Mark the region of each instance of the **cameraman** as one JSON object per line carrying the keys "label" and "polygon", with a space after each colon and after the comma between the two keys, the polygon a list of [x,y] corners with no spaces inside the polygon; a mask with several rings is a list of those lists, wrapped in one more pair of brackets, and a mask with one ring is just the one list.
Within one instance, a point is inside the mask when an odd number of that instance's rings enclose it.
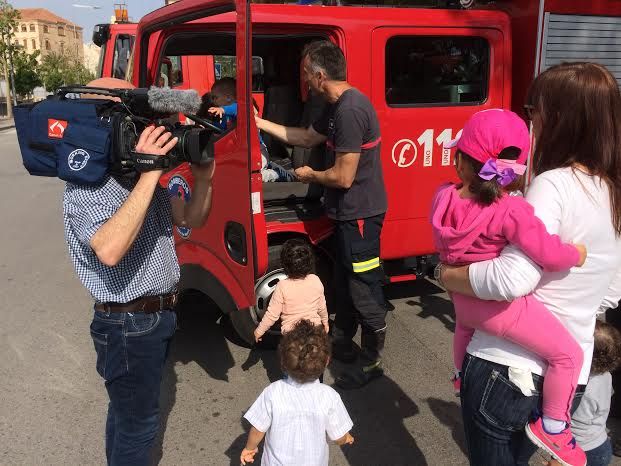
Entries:
{"label": "cameraman", "polygon": [[[96,369],[104,380],[109,397],[106,431],[106,453],[108,464],[140,466],[150,464],[151,449],[159,427],[159,399],[161,379],[170,341],[175,331],[176,319],[174,309],[179,271],[173,236],[173,224],[182,227],[200,227],[210,211],[212,191],[211,184],[215,168],[214,162],[203,166],[191,165],[195,181],[190,203],[169,195],[158,183],[162,170],[148,171],[130,178],[126,176],[109,176],[97,187],[67,183],[63,202],[65,233],[71,258],[80,279],[95,299],[94,314],[90,329],[97,356]],[[178,142],[162,127],[147,127],[140,136],[135,150],[139,153],[165,156]],[[130,88],[131,84],[120,80],[104,78],[90,82],[91,87]]]}

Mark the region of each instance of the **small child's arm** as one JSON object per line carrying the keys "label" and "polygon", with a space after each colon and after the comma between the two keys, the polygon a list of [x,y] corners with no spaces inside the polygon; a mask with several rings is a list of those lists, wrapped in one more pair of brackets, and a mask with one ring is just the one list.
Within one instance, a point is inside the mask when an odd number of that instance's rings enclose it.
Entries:
{"label": "small child's arm", "polygon": [[246,463],[253,463],[255,454],[258,452],[258,446],[264,438],[265,434],[266,433],[258,431],[253,425],[250,430],[245,448],[241,451],[240,460],[242,465],[246,465]]}
{"label": "small child's arm", "polygon": [[208,109],[208,113],[216,116],[221,119],[222,119],[225,113],[225,111],[223,107],[211,107]]}
{"label": "small child's arm", "polygon": [[567,270],[575,266],[583,265],[586,255],[586,248],[582,245],[575,245],[563,242],[558,235],[550,234],[541,220],[535,215],[534,209],[525,200],[519,204],[514,204],[506,216],[502,232],[509,242],[516,245],[535,262],[545,270],[551,272]]}
{"label": "small child's arm", "polygon": [[277,284],[276,288],[272,296],[267,310],[258,326],[254,331],[255,339],[258,342],[269,328],[279,319],[284,307],[284,296],[280,284]]}
{"label": "small child's arm", "polygon": [[236,102],[233,103],[222,107],[221,107],[225,116],[233,117],[236,118],[238,113],[238,106]]}
{"label": "small child's arm", "polygon": [[355,439],[354,438],[348,431],[344,436],[336,440],[335,443],[340,446],[347,444],[353,444]]}
{"label": "small child's arm", "polygon": [[319,301],[318,314],[321,320],[323,326],[327,334],[329,331],[329,316],[327,310],[327,306],[323,286],[321,283],[321,295]]}

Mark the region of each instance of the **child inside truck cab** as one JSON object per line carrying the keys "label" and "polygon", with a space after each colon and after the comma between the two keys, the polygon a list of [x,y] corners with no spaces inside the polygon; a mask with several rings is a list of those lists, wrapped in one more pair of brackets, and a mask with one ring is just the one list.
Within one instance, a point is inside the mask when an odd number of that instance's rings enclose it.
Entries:
{"label": "child inside truck cab", "polygon": [[[477,112],[466,122],[461,137],[446,146],[456,148],[456,170],[462,184],[451,184],[441,187],[433,200],[431,218],[434,241],[443,264],[464,265],[495,258],[508,243],[515,244],[544,270],[561,272],[584,264],[587,252],[584,246],[565,243],[557,236],[548,233],[544,224],[534,214],[534,209],[522,197],[509,195],[503,190],[523,174],[530,145],[529,134],[525,124],[515,113],[506,110],[495,109]],[[457,322],[454,338],[455,389],[459,390],[461,365],[475,329],[509,340],[533,352],[548,362],[543,389],[543,416],[526,425],[526,432],[532,442],[561,459],[563,464],[585,466],[585,453],[577,446],[569,428],[571,406],[583,361],[583,350],[562,324],[544,305],[531,295],[510,302],[488,301],[452,293]]]}
{"label": "child inside truck cab", "polygon": [[322,384],[318,379],[328,365],[330,358],[330,339],[321,326],[316,326],[306,320],[302,320],[282,338],[278,350],[281,367],[287,377],[268,385],[243,417],[252,424],[246,445],[240,456],[241,464],[253,463],[260,443],[265,436],[265,443],[261,461],[262,465],[308,465],[327,466],[329,462],[328,438],[339,445],[352,444],[354,440],[350,433],[353,423],[338,393],[332,387]]}
{"label": "child inside truck cab", "polygon": [[283,334],[293,329],[300,320],[307,320],[316,325],[321,325],[327,334],[329,330],[329,323],[323,284],[318,276],[312,273],[314,267],[313,252],[308,243],[299,239],[293,239],[285,242],[281,252],[281,261],[287,278],[279,281],[269,303],[267,311],[254,333],[256,342],[260,341],[264,333],[277,321],[281,319],[281,329]]}
{"label": "child inside truck cab", "polygon": [[[216,81],[212,87],[210,94],[211,100],[214,106],[208,109],[208,113],[221,119],[216,125],[225,130],[233,125],[237,117],[236,86],[236,81],[232,78],[226,77]],[[261,174],[264,182],[274,182],[272,181],[284,182],[295,181],[296,179],[294,174],[277,164],[269,160],[269,152],[260,134],[259,135],[261,150],[262,165]],[[256,111],[256,103],[253,103]]]}

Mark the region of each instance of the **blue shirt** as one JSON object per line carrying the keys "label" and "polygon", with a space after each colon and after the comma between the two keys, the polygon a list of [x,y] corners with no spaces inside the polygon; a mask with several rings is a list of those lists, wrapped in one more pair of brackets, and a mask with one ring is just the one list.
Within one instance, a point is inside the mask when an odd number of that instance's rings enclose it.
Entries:
{"label": "blue shirt", "polygon": [[175,289],[179,279],[179,266],[174,245],[171,203],[167,190],[158,185],[156,189],[141,229],[132,245],[126,254],[116,266],[109,267],[100,262],[90,245],[90,240],[95,233],[124,203],[137,181],[121,177],[117,178],[108,176],[99,186],[90,186],[67,183],[64,194],[63,205],[63,213],[65,236],[69,249],[70,256],[80,280],[97,302],[110,302],[125,303],[140,297],[170,293]]}
{"label": "blue shirt", "polygon": [[[228,129],[236,120],[238,112],[238,106],[236,102],[228,105],[223,106],[224,113],[223,118],[219,121],[214,124],[224,130]],[[259,138],[261,145],[265,146],[265,144],[259,130]]]}

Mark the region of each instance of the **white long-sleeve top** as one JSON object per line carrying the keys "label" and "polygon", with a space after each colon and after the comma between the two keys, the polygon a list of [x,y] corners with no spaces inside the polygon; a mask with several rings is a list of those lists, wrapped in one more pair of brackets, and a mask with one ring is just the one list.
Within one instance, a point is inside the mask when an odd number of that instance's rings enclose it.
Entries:
{"label": "white long-sleeve top", "polygon": [[[564,325],[579,343],[584,351],[584,362],[578,383],[587,384],[593,351],[593,335],[596,315],[601,307],[615,307],[621,297],[621,240],[616,235],[612,222],[608,187],[600,179],[570,168],[550,170],[536,177],[527,192],[526,199],[533,205],[536,214],[544,223],[550,233],[559,235],[563,241],[586,244],[588,256],[583,267],[555,273],[544,273],[538,266],[516,247],[508,245],[497,259],[471,264],[469,268],[470,282],[475,293],[479,298],[489,300],[510,300],[532,292]],[[529,351],[506,340],[476,331],[467,349],[468,353],[480,358],[512,367],[526,369],[540,375],[545,373],[546,363]]]}

